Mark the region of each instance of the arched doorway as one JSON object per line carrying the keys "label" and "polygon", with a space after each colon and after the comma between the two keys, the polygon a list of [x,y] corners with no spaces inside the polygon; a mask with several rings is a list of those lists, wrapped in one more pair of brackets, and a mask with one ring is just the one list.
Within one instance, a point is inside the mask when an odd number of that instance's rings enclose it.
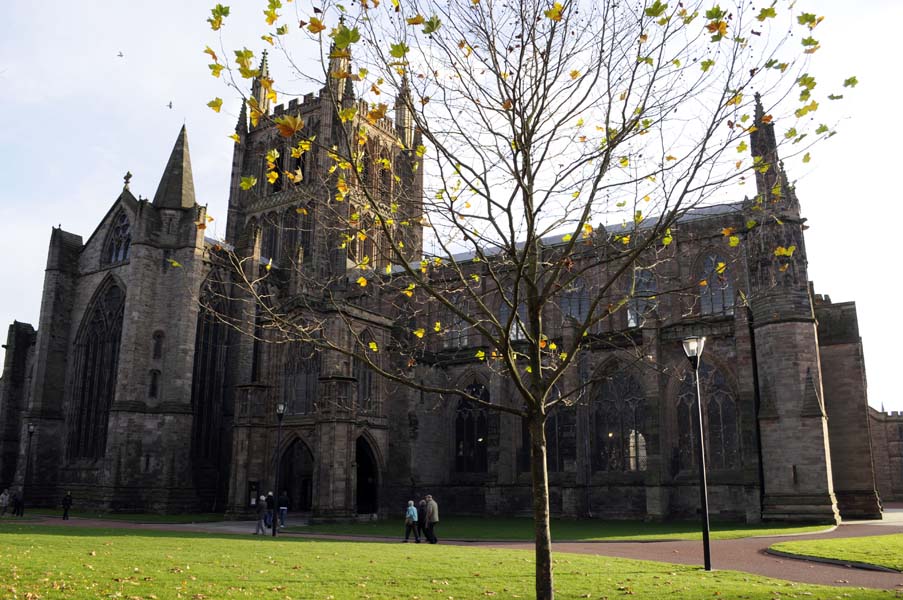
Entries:
{"label": "arched doorway", "polygon": [[356,501],[358,514],[374,514],[378,512],[378,468],[374,453],[369,443],[361,435],[356,442],[356,452],[357,496]]}
{"label": "arched doorway", "polygon": [[288,492],[289,500],[289,510],[294,511],[309,512],[312,508],[312,502],[314,461],[313,456],[306,444],[297,438],[284,452],[281,459],[279,476],[280,488]]}

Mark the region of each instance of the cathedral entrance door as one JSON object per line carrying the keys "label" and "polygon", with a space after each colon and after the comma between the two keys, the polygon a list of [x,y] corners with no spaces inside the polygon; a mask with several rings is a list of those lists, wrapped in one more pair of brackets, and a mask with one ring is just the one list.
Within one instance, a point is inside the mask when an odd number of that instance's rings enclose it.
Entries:
{"label": "cathedral entrance door", "polygon": [[283,454],[280,463],[280,488],[288,492],[290,503],[289,509],[293,511],[309,512],[312,507],[312,497],[314,462],[312,454],[305,443],[297,438],[286,450]]}
{"label": "cathedral entrance door", "polygon": [[362,435],[356,442],[356,473],[357,493],[356,502],[358,514],[374,514],[378,512],[378,466],[372,448]]}

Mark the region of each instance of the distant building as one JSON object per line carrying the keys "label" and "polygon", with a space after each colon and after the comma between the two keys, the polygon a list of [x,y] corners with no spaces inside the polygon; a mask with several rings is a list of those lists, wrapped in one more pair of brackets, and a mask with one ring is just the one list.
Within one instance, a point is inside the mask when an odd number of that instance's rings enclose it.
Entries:
{"label": "distant building", "polygon": [[[249,128],[244,108],[238,124],[225,243],[205,238],[206,209],[196,203],[185,128],[179,135],[153,200],[136,199],[126,185],[90,238],[52,229],[38,331],[18,321],[10,326],[0,390],[0,487],[25,487],[30,503],[53,504],[69,489],[82,505],[129,511],[247,511],[254,498],[272,489],[276,462],[294,508],[324,519],[396,514],[408,498],[428,492],[442,500],[444,513],[527,514],[532,510],[526,433],[516,418],[392,385],[343,355],[316,352],[298,345],[267,345],[230,327],[218,314],[254,322],[217,258],[224,244],[246,258],[245,273],[263,273],[275,303],[321,293],[302,284],[298,271],[340,278],[360,256],[373,256],[378,237],[339,245],[334,223],[351,215],[352,203],[328,203],[335,191],[325,150],[314,149],[297,159],[269,121]],[[810,289],[800,207],[779,165],[773,130],[759,115],[751,146],[775,168],[756,177],[760,192],[782,183],[785,197],[764,210],[751,201],[690,211],[673,229],[674,241],[653,270],[632,269],[625,284],[645,291],[590,335],[585,358],[564,385],[594,382],[578,403],[555,410],[547,423],[552,512],[557,515],[660,519],[691,516],[697,509],[694,414],[695,396],[680,340],[691,332],[709,336],[702,366],[712,515],[726,518],[831,521],[838,517],[881,518],[880,500],[903,500],[903,417],[868,409],[862,347],[853,303],[834,304]],[[415,219],[421,209],[423,182],[409,149],[420,143],[404,104],[398,102],[394,121],[384,118],[368,127],[368,156],[389,159],[393,170],[364,173],[371,186],[400,198],[400,212]],[[515,396],[510,383],[473,358],[480,337],[464,328],[452,329],[432,342],[430,357],[416,374],[453,382],[488,400],[502,402]],[[331,148],[340,126],[331,98],[352,107],[352,90],[340,84],[273,109],[272,114],[303,116],[305,138],[316,135],[320,148]],[[395,317],[377,297],[348,293],[345,313],[356,335],[389,347]],[[567,291],[556,313],[545,316],[558,336],[570,336],[569,320],[584,311],[594,283],[588,280]],[[266,151],[281,146],[278,168],[303,176],[302,184],[240,188],[241,176],[266,180]],[[750,218],[760,221],[739,249],[726,246],[722,230],[747,228]],[[344,336],[342,320],[326,307],[319,313],[329,335]],[[414,261],[422,254],[422,232],[415,226],[405,246]],[[654,295],[666,282],[684,282],[691,293]],[[277,448],[275,402],[288,404]],[[262,111],[271,113],[259,77],[252,93]],[[796,247],[788,261],[776,261],[774,247]],[[348,68],[336,57],[332,70]]]}

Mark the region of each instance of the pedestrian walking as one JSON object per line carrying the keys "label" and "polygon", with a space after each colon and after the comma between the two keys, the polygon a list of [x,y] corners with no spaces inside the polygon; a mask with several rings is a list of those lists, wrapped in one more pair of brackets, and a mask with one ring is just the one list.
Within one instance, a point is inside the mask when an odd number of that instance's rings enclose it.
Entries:
{"label": "pedestrian walking", "polygon": [[418,504],[418,520],[417,524],[419,537],[428,541],[426,536],[427,516],[427,503],[425,498],[422,498]]}
{"label": "pedestrian walking", "polygon": [[14,492],[13,496],[11,501],[13,509],[13,516],[24,516],[24,502],[19,492]]}
{"label": "pedestrian walking", "polygon": [[266,521],[267,528],[268,527],[276,528],[276,502],[272,491],[269,491],[264,502],[267,510]]}
{"label": "pedestrian walking", "polygon": [[409,500],[405,515],[405,536],[404,541],[406,544],[409,540],[410,535],[413,530],[414,533],[416,543],[420,543],[420,537],[418,529],[418,512],[413,500]]}
{"label": "pedestrian walking", "polygon": [[67,491],[62,500],[63,514],[63,520],[69,520],[69,512],[71,507],[73,503],[71,492]]}
{"label": "pedestrian walking", "polygon": [[266,523],[265,523],[267,511],[266,506],[266,497],[261,494],[256,504],[256,519],[257,517],[256,527],[254,535],[266,535]]}
{"label": "pedestrian walking", "polygon": [[427,517],[426,532],[429,543],[434,544],[438,542],[435,532],[435,529],[439,522],[439,513],[438,504],[431,495],[426,495],[427,509]]}
{"label": "pedestrian walking", "polygon": [[289,504],[289,499],[287,491],[283,490],[278,499],[280,528],[284,528]]}
{"label": "pedestrian walking", "polygon": [[8,489],[4,489],[0,495],[0,517],[5,516],[9,506],[10,501],[10,497]]}

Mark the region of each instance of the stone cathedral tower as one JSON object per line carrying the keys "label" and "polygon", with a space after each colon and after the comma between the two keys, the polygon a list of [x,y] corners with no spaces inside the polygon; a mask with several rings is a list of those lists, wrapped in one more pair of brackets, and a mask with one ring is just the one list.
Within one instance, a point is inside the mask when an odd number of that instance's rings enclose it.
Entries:
{"label": "stone cathedral tower", "polygon": [[[423,174],[415,172],[413,147],[418,143],[404,94],[396,101],[396,123],[390,119],[341,121],[339,111],[353,107],[363,116],[371,107],[355,98],[349,79],[333,78],[317,95],[311,94],[271,108],[266,97],[267,60],[265,54],[251,92],[251,101],[260,111],[258,123],[250,123],[243,105],[236,131],[238,138],[233,159],[227,240],[238,256],[248,257],[243,267],[248,276],[259,276],[274,304],[283,305],[289,300],[316,312],[319,305],[334,307],[317,315],[332,340],[348,335],[346,319],[352,318],[356,335],[371,336],[379,345],[388,344],[392,321],[355,299],[357,285],[348,285],[348,272],[368,256],[371,268],[381,271],[395,261],[386,250],[377,229],[369,226],[358,186],[363,185],[377,198],[397,203],[399,212],[413,224],[405,241],[409,261],[420,258],[423,238],[419,224]],[[249,499],[273,487],[274,468],[285,471],[281,477],[297,508],[311,511],[315,518],[346,518],[361,512],[377,512],[380,473],[385,473],[388,439],[383,385],[353,360],[339,353],[313,352],[299,344],[268,344],[253,340],[253,336],[238,336],[230,352],[230,372],[234,380],[236,425],[234,431],[229,506],[236,513],[246,509]],[[337,168],[329,150],[353,143],[361,127],[366,134],[364,169],[358,178]],[[290,138],[283,137],[272,122],[288,115],[304,120],[303,130]],[[238,317],[258,332],[257,337],[266,337],[266,318],[246,312]],[[330,72],[347,73],[349,60],[333,48]],[[277,436],[276,402],[287,404],[282,434]],[[345,237],[358,212],[364,237]],[[309,150],[293,158],[291,149],[304,140],[311,142]],[[335,299],[348,298],[348,314],[338,315]],[[239,186],[243,177],[255,177],[259,183],[246,191]],[[338,198],[341,176],[350,190]],[[253,302],[240,303],[236,310],[253,310]],[[280,175],[273,183],[266,181],[271,171]],[[330,294],[330,303],[317,302],[323,294]],[[295,181],[287,181],[286,172],[293,174]]]}
{"label": "stone cathedral tower", "polygon": [[747,254],[750,287],[749,294],[759,376],[760,402],[758,417],[762,443],[762,467],[764,478],[763,518],[797,520],[836,520],[838,515],[833,483],[815,315],[808,280],[806,254],[803,237],[804,222],[795,192],[789,184],[778,156],[774,130],[757,97],[755,116],[756,131],[752,133],[752,152],[759,165],[756,175],[757,197],[746,206],[747,218],[755,223],[750,232]]}

